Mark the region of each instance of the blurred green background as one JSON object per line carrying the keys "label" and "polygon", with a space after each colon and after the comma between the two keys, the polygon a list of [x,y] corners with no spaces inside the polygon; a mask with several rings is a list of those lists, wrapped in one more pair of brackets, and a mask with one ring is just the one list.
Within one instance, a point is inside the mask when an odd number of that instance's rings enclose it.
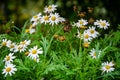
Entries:
{"label": "blurred green background", "polygon": [[[117,27],[120,22],[119,16],[120,10],[119,6],[120,4],[120,0],[114,0],[116,1],[110,0],[1,0],[0,3],[0,33],[9,33],[11,31],[10,28],[13,24],[17,27],[21,29],[23,26],[25,22],[25,21],[30,20],[30,18],[40,12],[43,12],[45,6],[49,5],[50,4],[56,4],[58,5],[58,9],[57,12],[60,13],[61,16],[71,21],[75,21],[79,19],[80,19],[79,13],[83,12],[85,14],[85,18],[87,19],[91,18],[96,19],[105,19],[110,22],[111,26],[109,29],[116,30],[117,30]],[[91,12],[89,12],[89,10],[94,10]]]}

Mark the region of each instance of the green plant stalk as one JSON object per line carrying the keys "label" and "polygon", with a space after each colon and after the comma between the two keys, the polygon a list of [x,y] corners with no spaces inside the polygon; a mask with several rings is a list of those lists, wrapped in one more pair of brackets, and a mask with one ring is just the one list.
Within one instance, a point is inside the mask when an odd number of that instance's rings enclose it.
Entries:
{"label": "green plant stalk", "polygon": [[[83,78],[82,74],[83,75],[83,66],[85,64],[82,64],[84,62],[82,61],[81,65],[83,65],[80,67],[82,67],[77,73],[76,75],[76,79],[80,78],[81,80]],[[82,48],[82,39],[80,39],[79,42],[79,50],[78,54],[79,58],[83,59]]]}
{"label": "green plant stalk", "polygon": [[78,53],[80,57],[80,53],[82,52],[82,44],[81,46],[82,40],[80,38],[79,43],[79,52]]}

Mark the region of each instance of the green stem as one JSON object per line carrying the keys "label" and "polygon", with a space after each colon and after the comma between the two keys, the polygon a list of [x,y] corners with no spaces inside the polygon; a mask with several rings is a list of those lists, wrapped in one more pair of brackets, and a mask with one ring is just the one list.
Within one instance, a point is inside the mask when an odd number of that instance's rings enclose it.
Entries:
{"label": "green stem", "polygon": [[80,38],[79,49],[79,57],[81,52],[82,51],[82,47],[81,44],[82,40]]}

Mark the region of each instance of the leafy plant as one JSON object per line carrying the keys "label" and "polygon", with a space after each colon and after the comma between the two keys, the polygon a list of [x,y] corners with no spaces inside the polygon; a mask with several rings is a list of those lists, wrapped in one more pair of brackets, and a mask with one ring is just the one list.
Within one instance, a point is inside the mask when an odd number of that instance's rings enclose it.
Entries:
{"label": "leafy plant", "polygon": [[[104,30],[97,29],[98,31],[97,31],[92,27],[89,28],[90,29],[86,29],[87,27],[85,26],[90,26],[92,25],[97,27],[95,28],[107,29],[109,24],[104,20],[98,20],[98,21],[97,25],[89,24],[86,20],[82,19],[78,20],[78,22],[77,23],[73,22],[69,23],[66,24],[64,18],[60,17],[57,13],[56,14],[50,14],[50,16],[48,16],[49,12],[43,14],[45,14],[46,15],[41,16],[42,14],[38,14],[34,16],[33,17],[30,22],[28,20],[24,25],[23,30],[19,30],[21,34],[18,34],[14,32],[10,34],[1,34],[0,37],[0,51],[1,49],[0,56],[1,54],[0,61],[0,75],[1,73],[0,79],[11,80],[15,79],[18,80],[24,79],[25,80],[29,80],[27,79],[34,80],[80,80],[78,79],[87,80],[97,80],[101,79],[103,80],[120,79],[120,73],[119,75],[120,69],[120,53],[119,46],[120,36],[119,38],[120,33],[119,30],[115,32],[112,31],[107,34],[103,34],[102,37],[98,35],[99,30],[102,31]],[[7,66],[7,64],[15,64],[14,68],[18,70],[14,72],[13,73],[9,74],[12,68],[10,67],[5,67],[3,66]],[[96,34],[95,35],[91,35],[87,33],[91,28],[93,28],[94,32],[96,32]],[[87,24],[81,26],[76,25],[81,21],[85,21],[86,23]],[[48,22],[42,21],[42,18],[43,19],[47,20],[48,18],[52,18],[53,22],[48,21]],[[15,53],[11,56],[15,56],[15,57],[14,61],[9,54],[10,53]],[[53,5],[55,9],[56,8],[55,4],[50,6],[45,7],[50,9]],[[58,17],[58,22],[54,22]],[[65,29],[69,29],[66,32]],[[74,26],[72,27],[67,27],[69,26]],[[106,22],[106,26],[104,26],[105,24]],[[3,70],[5,70],[4,74]],[[99,24],[101,23],[102,25]]]}

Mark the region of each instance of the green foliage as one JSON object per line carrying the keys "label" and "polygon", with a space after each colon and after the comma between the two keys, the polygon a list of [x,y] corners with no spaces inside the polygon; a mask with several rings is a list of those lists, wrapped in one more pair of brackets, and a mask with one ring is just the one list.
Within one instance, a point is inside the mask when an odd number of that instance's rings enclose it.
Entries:
{"label": "green foliage", "polygon": [[[96,50],[96,51],[101,50],[101,57],[95,60],[88,56],[88,53],[91,47],[87,49],[88,48],[84,48],[79,52],[77,47],[79,47],[79,40],[74,38],[74,35],[72,38],[73,32],[75,35],[75,31],[68,33],[64,33],[60,27],[61,26],[56,26],[60,29],[53,29],[54,31],[51,30],[48,32],[52,34],[44,35],[41,31],[41,34],[39,28],[40,30],[41,25],[39,25],[38,28],[38,32],[35,32],[37,33],[31,35],[23,32],[25,31],[25,27],[24,27],[23,30],[19,36],[15,36],[19,38],[17,42],[20,42],[21,40],[28,39],[34,39],[31,44],[31,46],[35,45],[42,46],[43,48],[44,53],[41,57],[40,62],[37,63],[29,58],[20,53],[17,53],[21,56],[23,56],[21,58],[17,57],[18,58],[14,60],[14,64],[16,64],[18,70],[13,77],[9,77],[10,79],[18,79],[16,80],[22,79],[26,80],[29,79],[31,80],[40,79],[55,80],[53,79],[64,80],[71,80],[76,79],[74,80],[82,79],[84,80],[93,79],[91,80],[95,79],[99,80],[100,79],[106,80],[115,79],[120,79],[119,75],[120,65],[120,51],[118,46],[120,38],[118,35],[120,35],[119,31],[109,33],[111,34],[106,34],[104,38],[101,38],[96,41],[95,41],[92,43],[94,46]],[[115,71],[113,72],[102,75],[101,76],[100,66],[102,61],[108,61],[106,60],[110,61],[111,60],[115,62]],[[1,46],[1,51],[0,56],[1,54],[0,63],[0,72],[1,72],[3,67],[3,63],[2,61],[3,59],[9,52],[8,48],[2,47]],[[64,35],[66,36],[66,40],[61,42],[61,41],[54,39],[54,34],[56,34],[56,33],[60,35]],[[0,37],[1,43],[3,38],[7,38],[12,40],[16,38],[14,38],[13,39],[11,35],[4,34],[1,34]],[[1,75],[0,79],[3,79],[2,75],[1,73],[2,77]],[[26,22],[25,26],[27,25],[27,23]],[[4,78],[7,80],[8,76],[7,78]],[[44,27],[49,27],[47,26],[46,26]],[[76,44],[76,45],[73,44],[77,43]],[[25,76],[20,76],[23,75]]]}
{"label": "green foliage", "polygon": [[[66,25],[60,24],[52,26],[49,24],[45,24],[39,23],[34,27],[32,28],[36,28],[36,32],[30,34],[26,32],[27,27],[31,25],[32,24],[27,21],[24,25],[24,27],[20,31],[17,27],[13,26],[16,29],[21,33],[17,34],[14,30],[12,33],[8,34],[1,34],[0,37],[0,56],[1,54],[0,61],[0,76],[1,74],[0,79],[3,80],[81,80],[105,80],[120,79],[120,52],[119,48],[120,38],[120,32],[118,29],[116,32],[112,31],[111,32],[107,34],[103,34],[103,37],[99,36],[98,38],[92,40],[89,47],[84,47],[82,39],[76,37],[76,34],[78,30],[77,27],[71,27],[71,29],[67,32],[63,31]],[[5,58],[9,53],[13,53],[16,57],[13,61],[13,62],[16,66],[17,70],[12,76],[7,75],[5,78],[3,73],[2,75],[2,71],[5,65],[5,61],[3,61]],[[20,50],[18,52],[10,51],[10,47],[2,43],[4,39],[10,40],[15,43],[17,44],[16,48],[20,44],[24,44],[24,40],[31,40],[31,42],[29,46],[27,46],[26,50],[20,52]],[[103,71],[100,70],[102,66],[101,65],[102,63],[108,61],[108,62],[112,61],[115,65],[114,66],[115,70],[112,71],[107,73]],[[44,54],[39,54],[38,53],[39,57],[35,58],[31,58],[29,55],[31,51],[32,54],[36,54],[36,50],[30,50],[35,46],[38,46],[36,47],[42,49],[43,53]],[[92,48],[94,48],[96,52],[95,53],[96,58],[92,58],[89,54]],[[106,67],[109,69],[110,65]],[[38,58],[41,60],[37,61]],[[99,54],[99,50],[100,52],[101,50],[100,55]],[[81,30],[80,30],[80,31],[84,32]],[[22,48],[17,48],[20,49],[21,49]],[[56,37],[54,36],[57,35]]]}

